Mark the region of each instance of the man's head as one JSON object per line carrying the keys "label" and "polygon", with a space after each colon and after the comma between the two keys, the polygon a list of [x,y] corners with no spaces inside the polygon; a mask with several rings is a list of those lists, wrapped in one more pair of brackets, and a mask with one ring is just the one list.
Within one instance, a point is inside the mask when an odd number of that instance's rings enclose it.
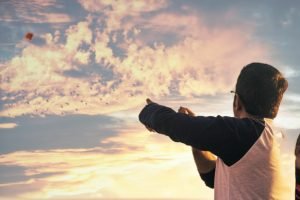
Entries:
{"label": "man's head", "polygon": [[245,112],[250,115],[261,118],[275,118],[277,114],[282,97],[288,86],[288,82],[278,70],[272,66],[267,64],[259,63],[251,63],[244,67],[241,71],[236,84],[236,93],[234,103],[234,113],[237,117],[241,116],[241,112]]}

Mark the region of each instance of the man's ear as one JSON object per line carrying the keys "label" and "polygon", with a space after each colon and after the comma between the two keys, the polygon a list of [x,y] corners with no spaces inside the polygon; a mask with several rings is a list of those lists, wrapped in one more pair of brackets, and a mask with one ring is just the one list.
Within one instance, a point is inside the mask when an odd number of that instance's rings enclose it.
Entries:
{"label": "man's ear", "polygon": [[234,99],[233,106],[235,111],[242,111],[243,107],[243,104],[240,99],[238,94],[235,94]]}

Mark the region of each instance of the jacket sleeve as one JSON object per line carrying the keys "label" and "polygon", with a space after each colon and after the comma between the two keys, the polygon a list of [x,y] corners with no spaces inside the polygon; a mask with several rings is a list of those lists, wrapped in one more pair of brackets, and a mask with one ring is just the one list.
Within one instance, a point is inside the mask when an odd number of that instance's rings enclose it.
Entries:
{"label": "jacket sleeve", "polygon": [[206,173],[200,173],[200,176],[203,181],[204,181],[205,185],[211,188],[214,188],[214,181],[215,173],[215,169],[211,170],[210,172]]}
{"label": "jacket sleeve", "polygon": [[209,151],[221,158],[224,162],[226,164],[230,166],[239,160],[252,146],[260,135],[264,127],[262,124],[249,119],[239,119],[231,117],[223,117],[219,116],[215,117],[206,117],[202,116],[192,117],[185,114],[175,112],[175,111],[170,108],[154,103],[152,103],[145,106],[139,115],[139,120],[145,125],[153,129],[157,132],[169,136],[174,142],[181,142],[185,144],[201,150]]}

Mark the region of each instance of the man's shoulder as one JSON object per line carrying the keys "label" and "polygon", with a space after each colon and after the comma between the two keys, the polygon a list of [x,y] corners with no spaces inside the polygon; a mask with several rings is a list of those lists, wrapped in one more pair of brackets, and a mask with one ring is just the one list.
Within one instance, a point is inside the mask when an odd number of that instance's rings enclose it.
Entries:
{"label": "man's shoulder", "polygon": [[265,121],[251,118],[239,118],[223,116],[217,116],[221,123],[225,123],[220,127],[224,130],[218,130],[222,133],[223,137],[220,139],[223,141],[218,143],[223,145],[217,146],[217,151],[219,152],[219,156],[228,166],[232,165],[242,158],[259,138],[265,129]]}
{"label": "man's shoulder", "polygon": [[250,130],[254,128],[256,129],[258,128],[263,130],[266,125],[266,123],[264,119],[259,119],[247,117],[241,118],[226,116],[224,116],[218,115],[216,118],[230,126],[235,126],[233,127],[239,128],[234,130],[240,131],[240,129],[245,129],[245,131]]}

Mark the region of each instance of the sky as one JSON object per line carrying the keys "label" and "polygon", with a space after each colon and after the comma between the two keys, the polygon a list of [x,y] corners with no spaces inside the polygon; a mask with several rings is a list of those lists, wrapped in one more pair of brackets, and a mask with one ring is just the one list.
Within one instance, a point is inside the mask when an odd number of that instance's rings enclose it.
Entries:
{"label": "sky", "polygon": [[[0,0],[0,199],[108,199],[132,198],[171,199],[177,198],[204,199],[213,199],[213,190],[206,187],[199,177],[194,163],[190,147],[183,144],[173,142],[165,136],[149,132],[138,122],[138,115],[148,97],[154,101],[177,110],[181,106],[188,107],[198,115],[211,116],[221,115],[232,116],[232,96],[229,92],[234,88],[236,79],[242,67],[251,62],[264,62],[273,65],[283,73],[289,82],[289,88],[285,95],[278,116],[273,122],[284,134],[284,145],[285,159],[291,161],[296,138],[300,131],[300,78],[300,42],[298,37],[300,33],[300,2],[291,0],[283,1],[254,1],[156,0],[134,1],[92,0],[33,0],[29,1],[7,0]],[[29,32],[34,34],[32,40],[27,41],[24,37]],[[293,169],[287,166],[286,171]]]}

